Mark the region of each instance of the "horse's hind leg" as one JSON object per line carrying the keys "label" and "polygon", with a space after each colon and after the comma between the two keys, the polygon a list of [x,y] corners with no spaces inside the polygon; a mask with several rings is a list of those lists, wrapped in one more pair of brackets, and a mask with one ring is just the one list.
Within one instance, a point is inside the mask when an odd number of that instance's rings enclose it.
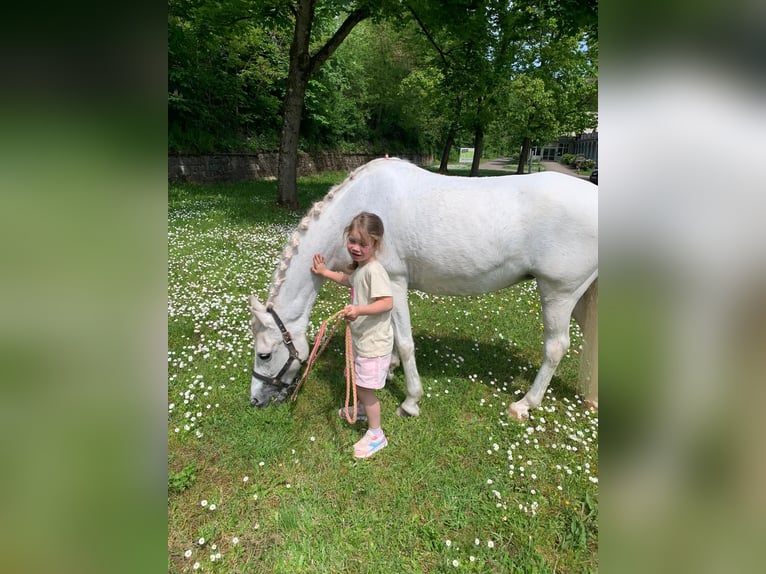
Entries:
{"label": "horse's hind leg", "polygon": [[407,285],[392,280],[394,307],[392,311],[395,342],[396,349],[405,374],[406,384],[406,397],[397,411],[400,416],[419,416],[418,402],[423,393],[422,387],[415,359],[415,352],[410,320],[407,295]]}
{"label": "horse's hind leg", "polygon": [[544,355],[542,365],[528,391],[522,399],[511,404],[508,410],[508,414],[521,421],[529,418],[529,410],[536,408],[541,404],[545,392],[559,363],[566,353],[570,345],[569,332],[569,324],[573,307],[575,302],[570,295],[564,296],[555,293],[551,295],[546,294],[547,289],[538,281],[538,289],[540,293],[544,328]]}

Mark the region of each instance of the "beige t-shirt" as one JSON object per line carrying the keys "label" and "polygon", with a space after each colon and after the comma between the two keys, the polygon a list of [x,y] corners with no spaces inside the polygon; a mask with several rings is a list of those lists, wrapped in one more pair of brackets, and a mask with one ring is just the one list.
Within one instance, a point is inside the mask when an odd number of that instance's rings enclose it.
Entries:
{"label": "beige t-shirt", "polygon": [[[390,311],[376,315],[362,315],[349,323],[351,331],[355,356],[371,358],[390,354],[393,349],[393,330],[391,322],[391,313]],[[376,298],[392,296],[392,292],[390,280],[386,271],[378,261],[373,260],[352,272],[349,278],[352,286],[352,304],[362,306],[372,303]]]}

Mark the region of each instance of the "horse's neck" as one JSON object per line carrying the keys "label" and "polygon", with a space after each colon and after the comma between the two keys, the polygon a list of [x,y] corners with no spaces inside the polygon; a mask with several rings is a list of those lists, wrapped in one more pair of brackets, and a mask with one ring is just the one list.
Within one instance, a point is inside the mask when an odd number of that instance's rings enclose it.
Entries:
{"label": "horse's neck", "polygon": [[320,221],[314,221],[311,225],[316,226],[301,238],[299,247],[293,250],[293,254],[287,262],[287,267],[281,280],[277,278],[279,275],[278,271],[274,280],[280,282],[276,289],[276,293],[269,298],[269,302],[273,305],[286,325],[296,332],[304,332],[308,324],[310,314],[323,281],[319,276],[315,275],[310,271],[315,253],[326,254],[331,244],[331,234],[337,241],[337,231],[332,230],[332,234],[322,231]]}
{"label": "horse's neck", "polygon": [[292,329],[305,331],[309,317],[319,290],[316,279],[312,275],[309,263],[298,256],[294,257],[285,273],[284,279],[276,294],[269,300],[285,323],[290,325]]}

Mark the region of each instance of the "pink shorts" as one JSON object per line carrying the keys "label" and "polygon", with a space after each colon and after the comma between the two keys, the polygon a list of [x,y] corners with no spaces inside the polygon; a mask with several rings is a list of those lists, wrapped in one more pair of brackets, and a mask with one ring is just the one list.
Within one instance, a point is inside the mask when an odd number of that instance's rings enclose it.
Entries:
{"label": "pink shorts", "polygon": [[390,354],[384,356],[371,358],[363,357],[355,357],[354,364],[355,384],[360,387],[371,389],[382,389],[385,385],[392,357]]}

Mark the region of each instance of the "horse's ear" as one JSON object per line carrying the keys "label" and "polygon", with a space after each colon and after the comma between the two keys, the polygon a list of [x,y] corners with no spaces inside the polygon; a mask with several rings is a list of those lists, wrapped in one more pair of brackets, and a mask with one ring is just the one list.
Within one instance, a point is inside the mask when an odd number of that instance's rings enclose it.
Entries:
{"label": "horse's ear", "polygon": [[266,323],[265,319],[267,315],[267,311],[265,306],[253,295],[249,295],[249,301],[250,305],[252,314],[254,319],[263,325],[267,324]]}

